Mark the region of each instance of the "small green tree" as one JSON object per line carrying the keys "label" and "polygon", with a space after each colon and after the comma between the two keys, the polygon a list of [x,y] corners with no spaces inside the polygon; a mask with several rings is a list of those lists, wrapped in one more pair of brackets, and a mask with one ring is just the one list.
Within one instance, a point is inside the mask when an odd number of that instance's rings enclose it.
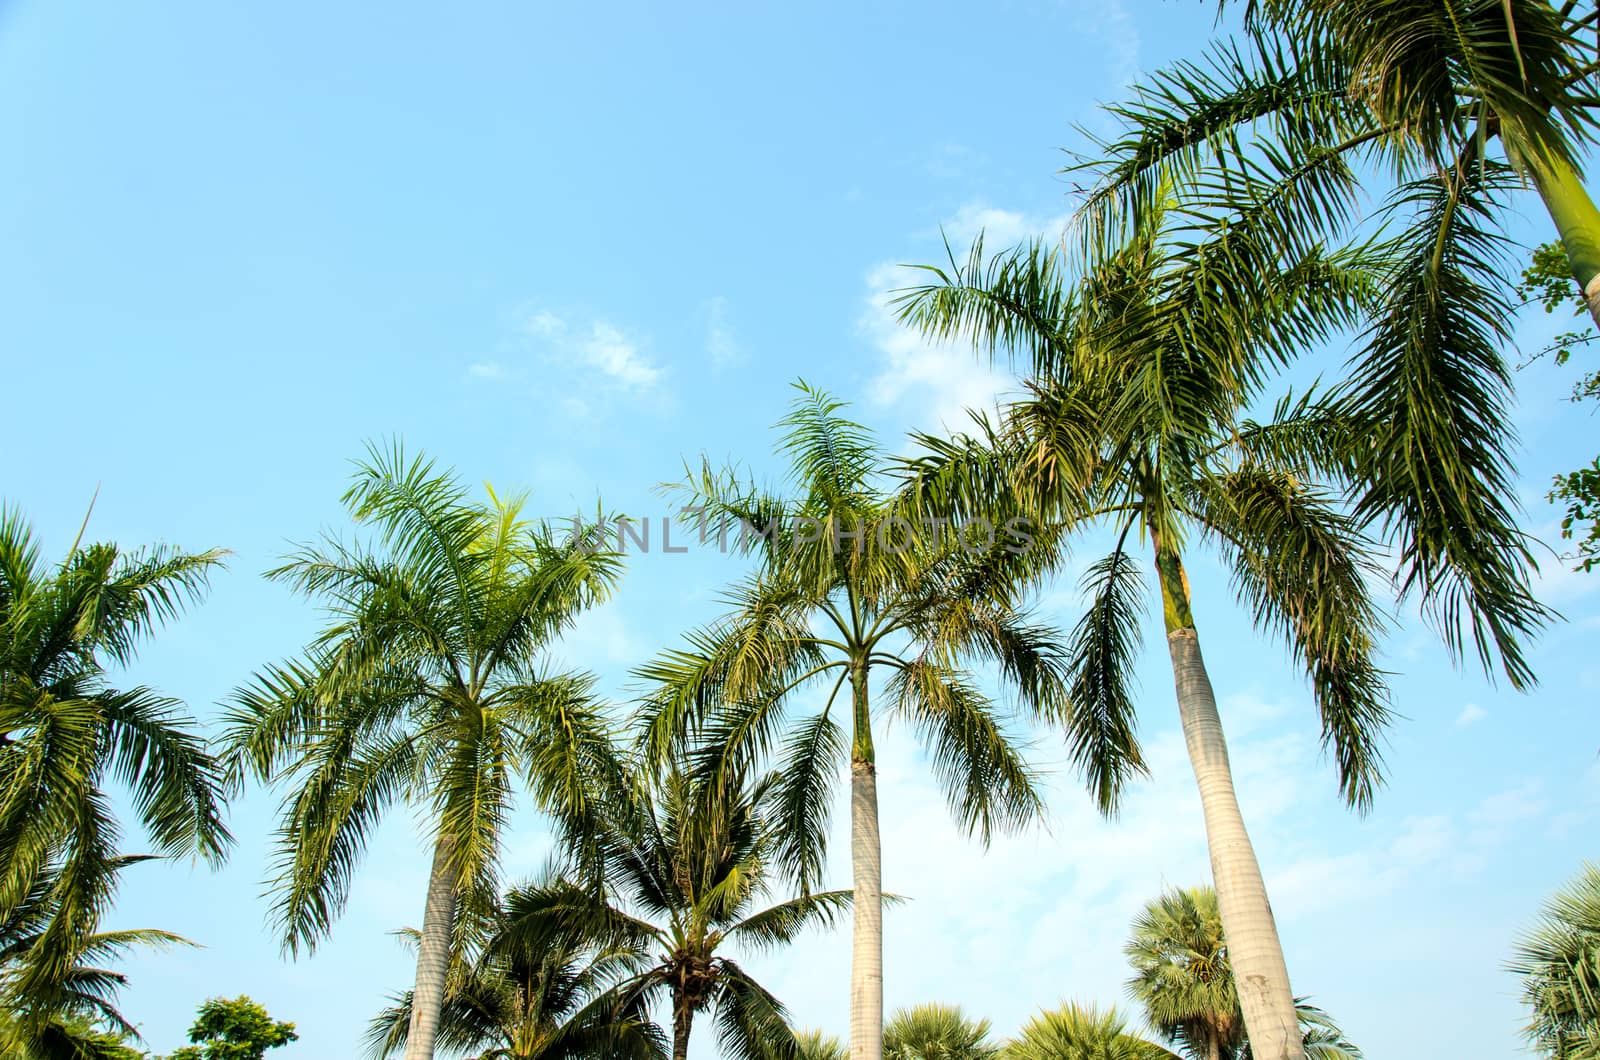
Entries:
{"label": "small green tree", "polygon": [[247,996],[242,995],[234,999],[210,998],[199,1008],[196,1020],[189,1030],[191,1045],[178,1050],[167,1060],[262,1060],[268,1050],[298,1040],[293,1023],[273,1020],[264,1007]]}
{"label": "small green tree", "polygon": [[1000,1050],[989,1040],[990,1020],[967,1018],[958,1006],[938,1003],[930,1003],[900,1009],[888,1023],[884,1033],[884,1060],[992,1060]]}
{"label": "small green tree", "polygon": [[[1576,552],[1571,558],[1577,562],[1576,569],[1590,571],[1600,564],[1600,457],[1596,457],[1589,465],[1555,476],[1548,499],[1567,506],[1560,526],[1563,539],[1578,541]],[[1517,290],[1524,298],[1541,303],[1548,314],[1566,305],[1579,315],[1588,309],[1582,295],[1574,293],[1567,253],[1563,244],[1558,242],[1536,247]],[[1539,355],[1552,354],[1557,365],[1566,365],[1574,348],[1592,343],[1600,336],[1589,332],[1565,332],[1558,335]],[[1600,370],[1585,372],[1573,386],[1571,400],[1575,402],[1600,402]]]}

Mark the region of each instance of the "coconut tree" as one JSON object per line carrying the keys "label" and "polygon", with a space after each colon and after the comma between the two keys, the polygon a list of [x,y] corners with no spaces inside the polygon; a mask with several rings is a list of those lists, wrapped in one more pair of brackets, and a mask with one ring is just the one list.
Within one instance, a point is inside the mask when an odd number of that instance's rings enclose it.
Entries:
{"label": "coconut tree", "polygon": [[[637,1003],[620,1003],[611,989],[636,969],[643,955],[631,948],[609,944],[569,932],[547,939],[536,950],[513,942],[480,945],[473,954],[456,953],[448,977],[436,1041],[441,1049],[486,1060],[661,1060],[666,1054],[658,1031]],[[388,1057],[404,1052],[411,1024],[412,991],[405,991],[373,1019],[366,1038],[373,1056]],[[505,911],[497,906],[486,915],[490,932],[503,922]],[[414,944],[416,932],[403,934]]]}
{"label": "coconut tree", "polygon": [[199,857],[219,865],[232,839],[224,825],[221,773],[182,703],[143,685],[119,687],[110,671],[134,662],[140,643],[204,594],[209,574],[223,561],[221,550],[191,553],[167,546],[128,551],[108,543],[82,545],[82,529],[63,559],[53,565],[42,558],[38,542],[18,509],[0,505],[0,924],[13,922],[26,911],[31,924],[27,953],[10,953],[11,974],[37,975],[39,984],[57,981],[84,956],[114,889],[121,825],[112,809],[111,792],[120,787],[157,854]]}
{"label": "coconut tree", "polygon": [[1526,571],[1532,561],[1508,502],[1514,437],[1504,412],[1511,381],[1504,355],[1514,308],[1500,230],[1528,185],[1537,191],[1565,246],[1571,271],[1595,320],[1600,322],[1600,214],[1583,186],[1582,163],[1594,136],[1599,64],[1594,61],[1595,11],[1567,0],[1265,0],[1247,5],[1243,39],[1221,41],[1199,60],[1179,62],[1149,75],[1110,113],[1121,129],[1094,142],[1078,169],[1090,186],[1080,220],[1091,245],[1114,250],[1127,226],[1164,196],[1181,198],[1193,245],[1227,261],[1230,286],[1273,285],[1280,268],[1324,240],[1386,224],[1390,265],[1362,319],[1361,337],[1339,396],[1344,410],[1370,428],[1369,445],[1355,452],[1364,480],[1356,512],[1393,537],[1403,586],[1417,590],[1457,651],[1470,642],[1487,666],[1494,657],[1517,688],[1534,681],[1522,646],[1550,615],[1530,595]]}
{"label": "coconut tree", "polygon": [[[722,749],[720,761],[777,756],[778,855],[806,888],[820,873],[833,788],[848,759],[855,910],[850,1039],[852,1060],[882,1060],[882,893],[875,732],[890,712],[908,721],[925,744],[959,822],[986,840],[994,830],[1028,821],[1041,809],[1033,773],[1003,725],[1004,716],[967,669],[991,664],[1024,709],[1061,719],[1072,734],[1074,754],[1105,806],[1113,804],[1125,778],[1141,766],[1120,704],[1074,699],[1072,682],[1083,661],[1053,630],[1030,619],[1019,587],[1052,553],[1034,545],[1027,523],[915,524],[885,476],[887,463],[863,428],[843,417],[843,404],[801,382],[778,449],[789,465],[787,493],[765,489],[706,463],[671,490],[700,522],[702,533],[755,557],[757,570],[729,592],[727,614],[639,671],[652,690],[643,713],[643,749],[652,761],[667,761],[686,734]],[[820,704],[799,694],[813,684],[824,689]],[[792,725],[787,715],[801,704],[811,709]],[[875,676],[887,677],[874,700]]]}
{"label": "coconut tree", "polygon": [[608,801],[608,810],[593,825],[604,876],[600,888],[558,879],[512,891],[497,945],[541,949],[564,934],[596,938],[650,957],[612,991],[615,1005],[652,1005],[664,1000],[672,1018],[672,1060],[685,1060],[696,1017],[709,1010],[713,1015],[723,1055],[748,1060],[796,1060],[798,1046],[780,1002],[725,952],[730,948],[771,949],[786,945],[812,926],[829,926],[851,905],[850,891],[809,893],[762,908],[761,902],[783,876],[778,825],[768,809],[775,789],[770,781],[749,785],[736,765],[709,781],[672,768],[656,785],[632,784],[629,792]]}
{"label": "coconut tree", "polygon": [[388,808],[405,802],[424,814],[433,854],[420,937],[406,1060],[433,1057],[453,929],[462,899],[494,892],[501,829],[512,807],[519,778],[529,784],[537,807],[571,821],[593,812],[591,777],[611,755],[606,721],[585,674],[549,672],[541,650],[585,609],[605,597],[618,579],[620,557],[601,548],[595,528],[576,525],[566,532],[522,519],[522,497],[474,502],[453,475],[395,446],[370,448],[343,500],[354,521],[375,531],[371,543],[347,543],[332,535],[302,548],[268,576],[321,603],[331,621],[300,660],[267,668],[236,694],[223,740],[234,779],[252,776],[287,787],[278,833],[275,919],[288,953],[314,948],[341,911],[368,837]]}
{"label": "coconut tree", "polygon": [[1529,1044],[1538,1054],[1558,1060],[1595,1060],[1600,1057],[1600,867],[1586,863],[1578,875],[1544,904],[1538,924],[1519,939],[1510,970],[1522,979],[1522,998],[1532,1015],[1524,1033]]}
{"label": "coconut tree", "polygon": [[975,432],[947,439],[922,436],[923,454],[907,462],[906,473],[923,509],[955,514],[1030,512],[1067,532],[1102,527],[1114,544],[1084,577],[1090,605],[1075,632],[1086,658],[1082,682],[1122,714],[1131,707],[1130,672],[1138,649],[1144,584],[1134,553],[1144,547],[1156,577],[1182,727],[1201,797],[1215,883],[1250,1038],[1261,1057],[1302,1056],[1290,982],[1264,884],[1237,799],[1210,676],[1204,663],[1185,562],[1202,545],[1223,560],[1259,628],[1282,637],[1308,673],[1325,744],[1333,753],[1344,798],[1364,810],[1381,779],[1379,741],[1389,715],[1386,687],[1372,655],[1384,621],[1368,590],[1369,548],[1355,519],[1318,480],[1343,484],[1350,453],[1366,441],[1360,426],[1305,398],[1281,402],[1267,424],[1248,418],[1266,380],[1263,363],[1296,342],[1316,340],[1365,290],[1370,277],[1338,255],[1315,254],[1278,273],[1278,284],[1258,301],[1220,284],[1214,262],[1165,230],[1162,214],[1152,212],[1116,256],[1072,282],[1061,250],[1030,244],[985,262],[980,242],[965,267],[934,271],[936,281],[903,293],[904,316],[937,337],[961,336],[1028,356],[1037,372],[1027,397],[1007,406],[997,424],[980,415]]}
{"label": "coconut tree", "polygon": [[968,1019],[957,1006],[931,1003],[901,1009],[894,1014],[884,1030],[884,1060],[993,1060],[1000,1050],[989,1041],[990,1023],[987,1019]]}

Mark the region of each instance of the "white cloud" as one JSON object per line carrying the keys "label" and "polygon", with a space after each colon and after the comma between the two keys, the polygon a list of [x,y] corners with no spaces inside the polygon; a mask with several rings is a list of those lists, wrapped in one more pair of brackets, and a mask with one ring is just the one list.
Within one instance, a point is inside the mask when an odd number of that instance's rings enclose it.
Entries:
{"label": "white cloud", "polygon": [[869,396],[881,406],[917,402],[933,422],[958,429],[968,422],[965,410],[992,407],[1000,395],[1014,386],[1011,374],[981,358],[970,346],[932,343],[898,322],[891,304],[894,288],[916,282],[904,270],[885,264],[869,272],[867,308],[859,325],[881,355],[882,369],[869,382]]}
{"label": "white cloud", "polygon": [[564,320],[549,310],[541,310],[530,318],[525,325],[525,330],[530,334],[543,338],[552,339],[564,334],[566,330],[566,324]]}
{"label": "white cloud", "polygon": [[715,365],[725,366],[739,359],[741,352],[730,321],[727,298],[719,295],[711,298],[705,303],[706,325],[705,350]]}
{"label": "white cloud", "polygon": [[[899,322],[892,304],[897,289],[925,282],[926,274],[889,264],[880,264],[867,272],[867,306],[859,325],[880,353],[883,367],[869,382],[869,396],[880,405],[920,403],[931,420],[958,429],[967,425],[966,409],[990,409],[1000,396],[1015,388],[1013,373],[1005,363],[994,363],[966,343],[933,343]],[[959,256],[982,231],[987,249],[995,252],[1036,236],[1051,242],[1058,241],[1067,224],[1068,216],[1040,217],[974,202],[965,205],[941,225],[944,235]]]}
{"label": "white cloud", "polygon": [[1488,716],[1488,712],[1477,704],[1468,703],[1456,717],[1454,723],[1458,727],[1466,727],[1472,725]]}
{"label": "white cloud", "polygon": [[971,202],[961,207],[952,218],[946,220],[941,226],[953,249],[960,253],[982,232],[986,249],[994,252],[1037,237],[1052,243],[1059,241],[1070,220],[1069,213],[1045,218],[1035,217],[1022,212],[1000,209],[981,202]]}
{"label": "white cloud", "polygon": [[595,321],[590,336],[579,348],[586,361],[623,385],[638,388],[647,387],[655,383],[660,373],[649,361],[640,354],[636,344],[628,338],[615,326],[603,321]]}
{"label": "white cloud", "polygon": [[641,352],[639,342],[616,325],[604,319],[591,319],[586,330],[548,309],[542,309],[527,318],[522,325],[523,332],[539,340],[547,349],[563,359],[577,360],[599,371],[606,380],[630,389],[648,389],[660,379],[661,371]]}
{"label": "white cloud", "polygon": [[477,362],[470,365],[467,370],[468,376],[473,379],[491,380],[503,378],[505,374],[504,367],[497,362],[489,361],[487,362]]}

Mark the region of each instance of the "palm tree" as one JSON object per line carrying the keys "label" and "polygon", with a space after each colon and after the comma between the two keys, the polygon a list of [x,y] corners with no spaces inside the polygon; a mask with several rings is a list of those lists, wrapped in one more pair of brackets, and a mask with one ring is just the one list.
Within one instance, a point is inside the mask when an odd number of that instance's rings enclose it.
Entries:
{"label": "palm tree", "polygon": [[989,1042],[990,1023],[987,1019],[972,1020],[965,1017],[958,1006],[930,1003],[898,1010],[884,1030],[884,1060],[993,1060],[1000,1050]]}
{"label": "palm tree", "polygon": [[1564,0],[1266,0],[1248,5],[1244,40],[1218,42],[1201,60],[1180,62],[1146,77],[1128,102],[1109,108],[1121,131],[1084,154],[1090,190],[1081,218],[1089,244],[1115,248],[1125,227],[1162,197],[1179,197],[1189,224],[1184,240],[1222,266],[1235,290],[1275,283],[1279,270],[1324,240],[1388,225],[1386,277],[1363,316],[1360,345],[1339,395],[1342,408],[1371,431],[1370,445],[1356,452],[1364,484],[1356,512],[1394,537],[1403,586],[1417,589],[1457,652],[1469,641],[1487,667],[1495,654],[1514,687],[1535,680],[1521,647],[1551,614],[1532,599],[1526,574],[1533,561],[1510,508],[1513,438],[1504,409],[1512,384],[1503,354],[1514,309],[1500,230],[1518,189],[1533,184],[1565,244],[1573,276],[1600,324],[1600,214],[1583,186],[1580,154],[1593,142],[1600,87],[1593,51],[1595,12]]}
{"label": "palm tree", "polygon": [[835,1037],[818,1030],[796,1032],[795,1039],[798,1052],[798,1060],[849,1060],[849,1049]]}
{"label": "palm tree", "polygon": [[[742,483],[733,469],[715,472],[706,464],[675,490],[706,533],[758,557],[757,571],[729,592],[727,616],[690,636],[688,645],[639,670],[655,691],[644,713],[643,746],[652,761],[667,761],[677,741],[694,732],[735,757],[778,754],[779,856],[806,888],[819,874],[833,787],[849,753],[854,915],[850,1040],[852,1060],[882,1060],[882,949],[881,864],[874,728],[884,709],[871,696],[873,674],[885,674],[889,707],[919,732],[960,823],[987,839],[993,830],[1026,822],[1041,809],[1032,771],[1002,727],[998,710],[967,673],[969,664],[992,663],[1023,705],[1043,715],[1061,716],[1073,733],[1075,758],[1093,776],[1103,804],[1112,804],[1126,776],[1140,766],[1122,717],[1070,709],[1069,684],[1074,659],[1053,630],[1029,620],[1017,588],[1048,550],[1027,547],[1019,524],[981,527],[914,526],[884,479],[886,463],[863,428],[841,416],[842,404],[801,383],[778,450],[789,462],[789,497]],[[785,715],[800,688],[827,679],[822,709],[785,729]],[[848,680],[848,733],[835,718],[836,700]]]}
{"label": "palm tree", "polygon": [[1007,407],[998,426],[979,416],[976,436],[920,439],[926,452],[906,466],[923,510],[996,518],[1011,510],[1034,513],[1066,533],[1103,525],[1116,543],[1083,579],[1092,603],[1075,630],[1085,660],[1079,681],[1097,710],[1131,722],[1131,669],[1138,647],[1144,583],[1131,551],[1147,541],[1159,591],[1182,728],[1201,797],[1213,872],[1250,1038],[1264,1058],[1301,1057],[1293,995],[1267,894],[1234,789],[1226,742],[1200,646],[1184,559],[1192,544],[1208,544],[1224,561],[1260,629],[1283,636],[1308,673],[1325,741],[1335,757],[1343,796],[1360,809],[1368,806],[1382,775],[1378,741],[1389,716],[1386,685],[1372,655],[1384,622],[1368,591],[1369,549],[1356,522],[1316,480],[1342,473],[1362,434],[1309,400],[1280,403],[1270,423],[1258,424],[1244,414],[1263,388],[1263,366],[1279,346],[1319,335],[1367,280],[1337,256],[1314,256],[1283,272],[1269,302],[1241,302],[1153,214],[1117,256],[1077,283],[1068,283],[1060,253],[1034,244],[984,263],[980,241],[966,266],[902,295],[903,315],[936,336],[960,335],[1030,355],[1037,373],[1028,397]]}
{"label": "palm tree", "polygon": [[[1025,1026],[1020,1036],[1000,1050],[1000,1060],[1202,1060],[1204,1055],[1187,1042],[1173,1042],[1183,1050],[1177,1053],[1130,1030],[1126,1019],[1115,1009],[1069,1003],[1057,1009],[1042,1012]],[[1298,1005],[1304,1053],[1311,1060],[1361,1060],[1362,1053],[1347,1041],[1328,1015],[1313,1006]],[[1229,1060],[1250,1060],[1249,1044],[1240,1040],[1218,1054]]]}
{"label": "palm tree", "polygon": [[27,952],[10,954],[13,975],[22,966],[41,984],[60,980],[87,953],[114,889],[120,826],[112,811],[108,787],[121,786],[159,855],[198,855],[214,865],[220,863],[232,839],[224,824],[220,772],[181,702],[145,686],[115,687],[106,670],[133,662],[139,643],[202,596],[223,552],[188,553],[168,546],[126,552],[112,543],[81,545],[83,529],[59,564],[47,565],[29,526],[18,510],[0,505],[0,879],[0,923],[15,923],[25,912],[31,924]]}
{"label": "palm tree", "polygon": [[494,894],[500,831],[512,806],[517,778],[526,779],[540,808],[573,821],[593,811],[589,778],[611,755],[607,727],[585,674],[546,672],[540,649],[614,586],[620,569],[617,553],[599,550],[593,528],[574,526],[569,536],[521,519],[522,497],[474,504],[454,477],[424,458],[408,459],[398,444],[386,451],[371,446],[343,500],[353,519],[377,531],[373,544],[347,544],[332,536],[303,548],[268,576],[322,602],[332,621],[300,661],[268,668],[237,693],[224,740],[234,779],[248,775],[289,786],[277,839],[276,918],[288,952],[312,949],[340,913],[368,837],[386,810],[401,801],[425,811],[434,850],[419,946],[407,1060],[432,1058],[457,907],[473,895]]}
{"label": "palm tree", "polygon": [[[642,955],[630,948],[610,946],[572,934],[552,939],[536,950],[515,943],[481,947],[473,958],[458,954],[449,972],[436,1043],[444,1050],[490,1060],[656,1060],[666,1055],[658,1031],[638,1005],[619,1005],[611,988],[636,968]],[[374,1056],[382,1058],[403,1052],[411,1025],[412,991],[406,991],[372,1020],[366,1040]],[[503,909],[489,913],[490,926],[503,919]]]}
{"label": "palm tree", "polygon": [[1203,1060],[1219,1060],[1233,1053],[1245,1036],[1238,995],[1227,952],[1216,892],[1210,886],[1169,890],[1147,906],[1134,920],[1131,937],[1124,949],[1136,974],[1128,983],[1129,992],[1142,1007],[1150,1024],[1169,1040],[1178,1041]]}
{"label": "palm tree", "polygon": [[[1168,891],[1147,905],[1132,924],[1132,936],[1124,949],[1136,974],[1128,983],[1129,992],[1141,1005],[1148,1023],[1169,1042],[1196,1060],[1247,1060],[1252,1054],[1245,1033],[1237,987],[1226,946],[1216,891],[1205,886]],[[1359,1060],[1361,1054],[1327,1013],[1299,998],[1294,999],[1302,1046],[1309,1060]]]}
{"label": "palm tree", "polygon": [[1176,1054],[1131,1032],[1125,1019],[1114,1007],[1102,1009],[1095,1006],[1069,1003],[1057,1009],[1041,1012],[1026,1025],[1017,1039],[1007,1044],[1001,1054],[1002,1060],[1182,1060]]}
{"label": "palm tree", "polygon": [[1578,876],[1557,892],[1544,904],[1538,925],[1520,938],[1510,970],[1522,979],[1522,1000],[1532,1013],[1524,1035],[1535,1051],[1554,1060],[1597,1060],[1600,1056],[1600,867],[1585,862]]}
{"label": "palm tree", "polygon": [[[60,916],[54,903],[59,892],[60,865],[48,865],[23,899],[0,920],[0,1055],[19,1060],[136,1060],[140,1055],[123,1043],[140,1038],[135,1028],[117,1007],[117,995],[127,983],[126,975],[104,965],[129,951],[188,944],[186,939],[163,931],[146,929],[94,931],[74,939],[70,960],[39,960],[41,943]],[[104,878],[94,882],[108,900],[114,894],[115,877],[124,869],[151,857],[113,857],[104,867]]]}
{"label": "palm tree", "polygon": [[713,1010],[722,1054],[746,1060],[795,1060],[797,1045],[780,1002],[724,951],[730,944],[758,950],[785,946],[813,925],[831,925],[850,905],[850,891],[818,892],[757,909],[781,873],[777,857],[781,837],[766,807],[774,792],[771,781],[749,786],[733,766],[716,783],[695,779],[682,770],[669,770],[654,790],[642,784],[631,785],[631,794],[614,798],[596,827],[604,876],[601,888],[558,879],[511,892],[499,944],[538,949],[565,933],[608,940],[609,944],[654,956],[613,990],[618,1004],[649,1005],[664,997],[672,1015],[672,1060],[685,1060],[696,1015]]}

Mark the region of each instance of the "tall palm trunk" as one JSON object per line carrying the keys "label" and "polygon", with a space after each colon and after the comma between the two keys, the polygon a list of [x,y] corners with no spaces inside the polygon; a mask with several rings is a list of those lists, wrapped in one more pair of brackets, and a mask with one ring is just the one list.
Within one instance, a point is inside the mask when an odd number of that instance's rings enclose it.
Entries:
{"label": "tall palm trunk", "polygon": [[673,1000],[673,1060],[687,1060],[690,1037],[694,1013],[692,1007],[676,996]]}
{"label": "tall palm trunk", "polygon": [[850,1039],[850,1060],[882,1060],[883,1010],[882,955],[881,847],[874,753],[871,735],[867,685],[868,672],[865,663],[854,663],[851,669],[854,728],[851,771],[851,809],[854,935],[853,940]]}
{"label": "tall palm trunk", "polygon": [[1259,866],[1239,808],[1215,696],[1202,657],[1190,606],[1187,581],[1177,551],[1163,547],[1158,537],[1156,564],[1162,591],[1165,623],[1183,732],[1201,797],[1212,869],[1229,956],[1253,1056],[1258,1060],[1305,1060],[1287,968]]}
{"label": "tall palm trunk", "polygon": [[1581,291],[1596,327],[1600,330],[1600,212],[1586,190],[1581,177],[1573,167],[1557,160],[1544,166],[1536,164],[1530,167],[1531,174],[1567,252],[1573,276]]}
{"label": "tall palm trunk", "polygon": [[450,836],[441,836],[437,842],[430,877],[419,947],[405,1060],[433,1060],[449,962],[452,931],[457,900],[455,873],[452,865],[454,844]]}

